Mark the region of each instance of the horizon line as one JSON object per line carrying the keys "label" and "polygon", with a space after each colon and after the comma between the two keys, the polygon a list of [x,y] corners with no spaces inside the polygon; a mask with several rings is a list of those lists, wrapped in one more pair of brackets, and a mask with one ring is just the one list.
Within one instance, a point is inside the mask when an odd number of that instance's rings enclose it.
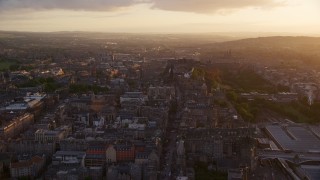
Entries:
{"label": "horizon line", "polygon": [[[201,32],[158,32],[154,31],[144,32],[140,32],[120,31],[84,31],[80,30],[60,31],[28,31],[22,30],[24,31],[14,30],[1,30],[0,28],[0,32],[15,33],[95,33],[124,34],[144,34],[149,35],[147,34],[154,35],[166,35],[164,34],[171,35],[178,35],[183,34],[187,35],[198,34],[202,34],[223,35],[233,35],[233,36],[239,32],[239,36],[242,36],[247,35],[245,36],[251,35],[266,34],[264,35],[270,34],[270,36],[294,36],[299,37],[303,36],[308,37],[320,37],[320,32],[319,34],[315,33],[309,33],[289,32],[271,32],[265,31],[267,32],[251,31],[219,31],[213,32],[215,31]],[[284,35],[287,34],[289,35]]]}

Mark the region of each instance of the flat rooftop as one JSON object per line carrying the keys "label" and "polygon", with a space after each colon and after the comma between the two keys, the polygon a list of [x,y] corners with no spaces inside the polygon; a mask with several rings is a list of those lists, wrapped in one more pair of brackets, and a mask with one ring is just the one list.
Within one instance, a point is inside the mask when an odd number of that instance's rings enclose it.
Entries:
{"label": "flat rooftop", "polygon": [[302,165],[301,167],[305,172],[309,179],[310,178],[312,180],[319,180],[320,178],[320,166],[314,166],[306,165]]}
{"label": "flat rooftop", "polygon": [[295,125],[286,126],[276,125],[271,125],[266,127],[267,132],[276,143],[283,150],[291,150],[295,152],[319,152],[320,154],[320,139],[313,134],[310,130],[303,126]]}

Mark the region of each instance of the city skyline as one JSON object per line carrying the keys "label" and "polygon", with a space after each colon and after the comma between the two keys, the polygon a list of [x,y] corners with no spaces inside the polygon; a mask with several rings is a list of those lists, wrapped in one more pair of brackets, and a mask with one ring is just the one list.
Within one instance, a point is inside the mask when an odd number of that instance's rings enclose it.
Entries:
{"label": "city skyline", "polygon": [[107,1],[97,0],[93,1],[77,0],[62,1],[58,0],[52,1],[46,0],[39,2],[32,0],[0,0],[0,30],[7,31],[24,31],[43,32],[66,31],[120,32],[137,33],[198,33],[221,32],[265,32],[279,34],[283,33],[303,35],[319,35],[320,29],[320,22],[317,20],[320,16],[320,3],[315,0],[307,0],[303,1],[295,0],[248,0],[240,1],[230,0],[226,1],[218,0],[213,1],[207,0],[190,0],[184,1],[178,0],[174,1],[164,0],[139,0]]}

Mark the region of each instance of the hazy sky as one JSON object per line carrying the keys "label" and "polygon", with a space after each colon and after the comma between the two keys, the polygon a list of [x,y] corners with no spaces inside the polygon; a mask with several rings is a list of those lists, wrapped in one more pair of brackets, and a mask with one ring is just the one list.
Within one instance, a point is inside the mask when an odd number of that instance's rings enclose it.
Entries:
{"label": "hazy sky", "polygon": [[116,32],[153,32],[157,33],[200,32],[286,32],[306,34],[320,34],[320,0],[0,0],[0,30],[29,31],[93,31]]}

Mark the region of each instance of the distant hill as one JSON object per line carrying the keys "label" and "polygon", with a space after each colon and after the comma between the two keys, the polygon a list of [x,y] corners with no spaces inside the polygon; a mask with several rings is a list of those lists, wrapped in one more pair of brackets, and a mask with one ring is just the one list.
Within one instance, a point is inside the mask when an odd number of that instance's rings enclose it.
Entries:
{"label": "distant hill", "polygon": [[273,37],[263,37],[244,39],[238,40],[220,43],[219,42],[219,46],[231,46],[229,47],[242,46],[253,47],[258,46],[268,48],[268,47],[281,48],[293,48],[302,47],[300,48],[306,47],[310,47],[319,48],[320,46],[320,37],[307,37],[299,36],[301,37],[281,36],[275,36]]}
{"label": "distant hill", "polygon": [[[320,37],[299,37],[275,36],[273,37],[264,37],[244,39],[239,40],[216,43],[207,44],[203,46],[202,45],[204,58],[212,57],[238,59],[242,59],[248,61],[252,61],[259,62],[259,60],[263,61],[274,62],[289,62],[319,64],[320,66]],[[227,57],[226,56],[226,52],[230,52]]]}
{"label": "distant hill", "polygon": [[[168,58],[177,52],[181,52],[187,54],[192,54],[196,52],[200,52],[202,61],[213,60],[230,60],[235,61],[258,62],[273,64],[277,63],[290,64],[297,66],[302,64],[319,65],[320,68],[320,37],[286,36],[274,36],[243,39],[244,35],[240,33],[238,37],[236,34],[218,34],[214,33],[190,34],[186,33],[182,34],[148,34],[126,33],[111,33],[89,32],[64,32],[42,33],[20,32],[12,32],[0,31],[0,57],[6,58],[13,54],[15,58],[42,58],[53,57],[57,58],[64,57],[81,57],[84,53],[88,56],[93,56],[101,53],[102,49],[107,47],[109,51],[123,53],[144,53],[144,49],[156,55],[164,52],[169,52]],[[16,54],[12,53],[13,48]],[[161,52],[156,50],[161,48]]]}

